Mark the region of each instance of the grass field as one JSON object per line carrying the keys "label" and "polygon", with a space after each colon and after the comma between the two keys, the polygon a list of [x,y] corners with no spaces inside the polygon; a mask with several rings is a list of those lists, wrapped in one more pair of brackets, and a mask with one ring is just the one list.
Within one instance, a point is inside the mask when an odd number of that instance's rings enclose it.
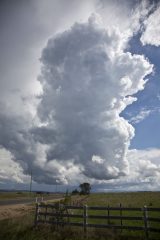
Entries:
{"label": "grass field", "polygon": [[[158,207],[160,207],[160,192],[136,192],[132,193],[115,193],[101,194],[101,197],[96,194],[92,194],[92,196],[88,199],[87,204],[88,206],[97,205],[97,201],[99,205],[104,206],[119,207],[121,203],[122,208],[123,207],[138,207],[143,208],[144,205],[151,208]],[[122,215],[125,216],[136,216],[143,217],[143,213],[141,212],[131,212],[123,211]],[[128,220],[122,222],[125,225],[139,226],[141,224],[143,227],[143,219],[142,222],[136,221],[126,221]],[[130,232],[130,235],[137,236],[144,236],[144,235],[143,231],[136,232],[132,231],[134,232]],[[160,217],[159,213],[153,212],[148,212],[149,217]],[[157,239],[160,239],[160,238],[159,234],[151,233],[150,232],[150,237]],[[160,223],[150,223],[150,226],[160,228]],[[121,213],[118,213],[114,211],[115,212],[110,212],[110,215],[118,215]],[[128,234],[129,232],[125,230],[124,229],[122,235]],[[112,222],[119,225],[119,220],[116,220]]]}
{"label": "grass field", "polygon": [[[15,199],[27,198],[40,196],[42,195],[35,193],[37,192],[30,192],[32,193],[28,192],[24,192],[21,191],[17,192],[0,192],[0,200],[4,200]],[[52,196],[52,194],[43,194],[44,198],[46,196]]]}
{"label": "grass field", "polygon": [[123,206],[128,207],[142,207],[145,205],[155,207],[160,207],[160,192],[133,192],[127,193],[129,192],[126,192],[122,193],[111,193],[91,194],[91,195],[88,199],[87,204],[90,205],[96,206],[96,204],[100,205],[101,206],[109,205],[114,207],[115,206],[119,206],[120,202]]}
{"label": "grass field", "polygon": [[27,198],[31,196],[32,197],[36,196],[35,195],[35,193],[31,193],[31,194],[28,192],[0,192],[0,200],[16,199],[23,198]]}
{"label": "grass field", "polygon": [[[63,240],[79,240],[84,239],[83,229],[70,227],[56,229],[52,226],[45,225],[39,226],[36,230],[33,226],[34,220],[34,208],[31,212],[26,212],[24,216],[19,217],[10,219],[2,220],[0,222],[0,239],[11,240]],[[107,206],[109,205],[113,207],[115,206],[119,206],[120,202],[124,207],[142,207],[145,205],[152,207],[160,207],[160,192],[139,192],[135,193],[120,193],[92,194],[87,198],[85,203],[89,206]],[[139,240],[145,239],[143,232],[135,232],[131,231],[129,232],[124,230],[123,232],[117,231],[95,229],[91,229],[88,233],[88,239],[96,240],[123,240],[130,239],[130,240],[134,239]],[[78,196],[73,196],[72,198],[73,202],[74,200],[82,198]],[[156,239],[160,239],[160,236],[156,234],[157,235],[150,235]]]}

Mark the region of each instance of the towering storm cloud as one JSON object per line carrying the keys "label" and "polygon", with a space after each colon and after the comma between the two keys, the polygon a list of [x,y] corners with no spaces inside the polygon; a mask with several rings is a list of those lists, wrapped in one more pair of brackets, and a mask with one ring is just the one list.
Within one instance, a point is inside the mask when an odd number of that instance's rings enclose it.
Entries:
{"label": "towering storm cloud", "polygon": [[28,188],[31,171],[34,180],[33,187],[43,189],[44,185],[46,189],[53,191],[52,184],[65,184],[78,185],[82,182],[87,181],[103,189],[124,189],[135,190],[154,189],[159,189],[160,171],[159,159],[160,154],[159,145],[159,77],[158,53],[160,44],[159,33],[159,22],[160,4],[155,0],[151,1],[147,0],[134,1],[122,0],[86,0],[77,1],[69,0],[50,0],[40,1],[34,0],[27,3],[15,0],[13,4],[9,4],[8,1],[0,1],[1,30],[0,47],[0,153],[0,188],[24,187]]}
{"label": "towering storm cloud", "polygon": [[40,97],[40,102],[37,113],[42,125],[32,129],[32,134],[36,142],[46,146],[46,158],[43,162],[43,168],[52,173],[55,179],[60,182],[69,182],[84,177],[93,179],[104,180],[115,178],[128,174],[129,168],[126,155],[131,139],[134,135],[134,129],[124,118],[120,117],[120,113],[130,104],[137,99],[130,96],[143,89],[145,82],[144,77],[152,71],[152,67],[144,57],[139,55],[133,55],[125,50],[125,45],[123,35],[116,31],[107,31],[99,19],[96,15],[92,15],[89,19],[87,23],[75,24],[68,30],[57,35],[49,40],[47,45],[43,50],[41,58],[42,66],[42,70],[39,79],[43,89],[43,93]]}

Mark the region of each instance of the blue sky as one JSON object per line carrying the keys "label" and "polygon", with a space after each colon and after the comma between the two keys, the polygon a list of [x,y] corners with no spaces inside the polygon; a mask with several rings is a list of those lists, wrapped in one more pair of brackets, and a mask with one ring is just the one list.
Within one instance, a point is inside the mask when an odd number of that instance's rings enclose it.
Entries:
{"label": "blue sky", "polygon": [[55,190],[57,185],[62,189],[71,188],[77,186],[84,181],[89,182],[99,191],[121,191],[158,190],[160,186],[160,90],[160,6],[158,1],[143,0],[139,1],[97,0],[80,1],[50,0],[33,0],[28,3],[23,1],[16,0],[11,3],[7,1],[0,1],[0,26],[1,30],[0,45],[0,69],[1,73],[0,84],[0,188],[16,188],[27,189],[30,182],[30,173],[33,172],[33,189],[46,189],[51,191]]}
{"label": "blue sky", "polygon": [[159,122],[160,118],[160,100],[159,96],[160,90],[160,79],[159,81],[160,71],[159,65],[160,59],[160,48],[156,46],[149,45],[143,46],[140,40],[141,33],[140,32],[130,40],[128,50],[134,54],[141,54],[145,55],[154,66],[154,72],[147,77],[148,81],[145,86],[144,90],[141,91],[134,95],[139,99],[134,103],[126,108],[122,114],[125,118],[130,119],[131,116],[134,116],[141,112],[142,109],[151,110],[151,112],[146,118],[141,121],[137,123],[133,123],[136,132],[135,136],[131,142],[130,148],[142,149],[149,148],[160,148],[160,140],[159,136],[160,128]]}

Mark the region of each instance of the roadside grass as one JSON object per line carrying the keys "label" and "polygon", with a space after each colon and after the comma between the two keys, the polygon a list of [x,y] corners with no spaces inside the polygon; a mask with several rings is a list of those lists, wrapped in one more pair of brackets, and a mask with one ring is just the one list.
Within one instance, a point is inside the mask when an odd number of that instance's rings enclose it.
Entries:
{"label": "roadside grass", "polygon": [[143,238],[139,238],[132,236],[121,236],[120,237],[119,232],[111,230],[103,229],[89,229],[86,236],[84,235],[83,230],[82,228],[72,227],[63,227],[59,228],[49,225],[40,225],[36,228],[33,227],[34,215],[26,215],[25,217],[0,221],[0,239],[9,240],[84,240],[85,238],[88,240],[133,240],[131,239],[139,240],[143,240]]}

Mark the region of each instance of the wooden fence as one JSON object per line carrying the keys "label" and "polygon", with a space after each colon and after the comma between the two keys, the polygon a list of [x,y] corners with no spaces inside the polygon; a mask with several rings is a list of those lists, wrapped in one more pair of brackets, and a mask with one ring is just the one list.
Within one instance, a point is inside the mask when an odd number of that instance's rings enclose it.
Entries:
{"label": "wooden fence", "polygon": [[[149,232],[155,232],[160,233],[160,225],[157,227],[149,226],[153,223],[160,223],[160,208],[152,208],[145,206],[141,208],[122,207],[121,203],[119,207],[101,206],[74,206],[64,205],[59,203],[53,204],[49,204],[37,203],[36,206],[35,221],[35,225],[44,223],[53,224],[57,226],[64,226],[66,225],[83,227],[85,233],[87,232],[87,228],[93,227],[96,228],[106,228],[124,230],[133,230],[140,231],[138,230],[144,231],[145,239],[148,240],[149,238]],[[118,219],[118,224],[112,222]],[[149,217],[149,213],[151,213],[151,211],[153,216]],[[98,215],[102,210],[103,215]],[[138,220],[138,226],[135,226],[135,222],[137,223]],[[132,213],[135,212],[136,216]],[[129,213],[132,216],[128,216]],[[158,212],[158,217],[156,216]],[[125,214],[127,211],[127,215]],[[127,223],[123,224],[127,221]]]}

